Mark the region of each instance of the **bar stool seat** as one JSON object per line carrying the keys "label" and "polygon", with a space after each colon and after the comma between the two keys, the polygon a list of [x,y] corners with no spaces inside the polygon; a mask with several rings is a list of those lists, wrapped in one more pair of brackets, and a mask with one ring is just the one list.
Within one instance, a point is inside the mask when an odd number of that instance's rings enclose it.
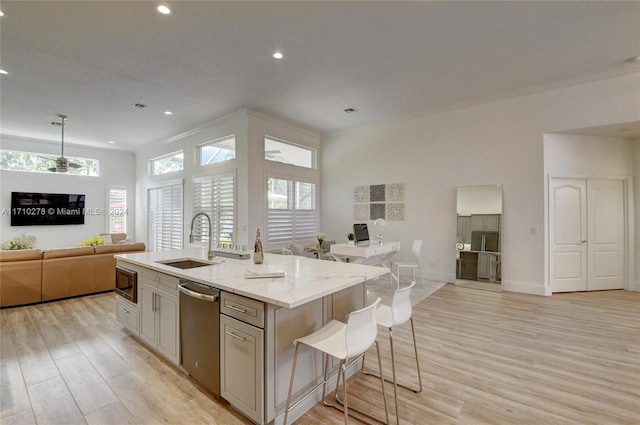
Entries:
{"label": "bar stool seat", "polygon": [[[377,351],[381,385],[387,425],[389,420],[379,349],[376,339],[377,333],[377,326],[375,320],[375,310],[382,298],[378,298],[375,302],[364,308],[353,312],[348,315],[346,324],[336,320],[332,320],[324,326],[311,334],[294,340],[295,349],[290,383],[285,410],[284,425],[287,424],[288,414],[291,409],[290,405],[299,349],[304,345],[325,353],[324,381],[319,385],[323,385],[323,401],[326,396],[326,387],[329,369],[329,356],[339,359],[340,363],[336,385],[336,400],[344,406],[343,410],[345,423],[348,423],[349,408],[347,401],[346,362],[350,359],[354,359],[350,364],[362,357],[367,350],[375,343]],[[338,400],[337,396],[340,377],[342,375],[344,401]],[[324,403],[330,407],[337,407],[336,405]],[[359,412],[368,416],[366,412]]]}
{"label": "bar stool seat", "polygon": [[[391,306],[380,304],[376,310],[375,319],[377,324],[388,329],[390,344],[392,371],[392,380],[387,382],[392,382],[394,386],[394,393],[396,414],[398,424],[400,421],[398,406],[398,402],[397,387],[400,386],[418,393],[422,391],[422,385],[414,325],[412,315],[412,306],[410,298],[411,289],[417,284],[414,280],[409,286],[396,290],[392,300]],[[397,383],[396,373],[393,328],[404,324],[408,321],[410,321],[413,339],[414,350],[418,380],[418,387],[416,388],[403,384]],[[370,372],[365,371],[363,367],[363,372],[368,375],[378,376]]]}

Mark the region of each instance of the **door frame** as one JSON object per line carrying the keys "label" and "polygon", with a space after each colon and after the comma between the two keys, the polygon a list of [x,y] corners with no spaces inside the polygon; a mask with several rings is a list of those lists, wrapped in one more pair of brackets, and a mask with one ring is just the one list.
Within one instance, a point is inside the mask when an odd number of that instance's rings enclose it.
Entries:
{"label": "door frame", "polygon": [[550,186],[553,179],[598,179],[623,180],[624,226],[624,247],[625,251],[624,262],[624,290],[631,290],[640,291],[640,288],[636,288],[634,279],[635,273],[635,244],[633,178],[632,176],[623,176],[615,175],[611,176],[595,175],[553,175],[549,173],[545,175],[544,196],[544,220],[545,230],[544,234],[545,258],[544,265],[545,269],[544,278],[544,295],[548,296],[552,295],[551,286],[551,275],[550,264],[551,246],[550,223]]}

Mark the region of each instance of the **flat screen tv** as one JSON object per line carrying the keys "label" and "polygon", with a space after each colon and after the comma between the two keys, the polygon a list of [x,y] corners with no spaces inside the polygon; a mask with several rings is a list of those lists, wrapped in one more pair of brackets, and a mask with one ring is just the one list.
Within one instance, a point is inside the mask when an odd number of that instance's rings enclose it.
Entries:
{"label": "flat screen tv", "polygon": [[11,226],[63,225],[84,224],[84,220],[85,194],[77,194],[41,193],[23,192],[11,192]]}

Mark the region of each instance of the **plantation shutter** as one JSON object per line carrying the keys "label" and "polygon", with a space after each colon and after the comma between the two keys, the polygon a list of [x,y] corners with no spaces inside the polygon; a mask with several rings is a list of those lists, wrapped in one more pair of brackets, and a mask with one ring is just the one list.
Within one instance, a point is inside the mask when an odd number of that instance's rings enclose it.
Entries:
{"label": "plantation shutter", "polygon": [[312,240],[317,230],[316,192],[314,183],[302,182],[284,178],[268,177],[267,232],[267,240],[270,245]]}
{"label": "plantation shutter", "polygon": [[[233,245],[234,241],[235,217],[235,177],[233,172],[229,172],[193,178],[193,204],[194,214],[202,212],[208,214],[212,222],[213,244],[229,243]],[[199,216],[194,224],[194,241],[208,242],[208,232],[207,221],[205,217]]]}
{"label": "plantation shutter", "polygon": [[108,202],[109,206],[109,233],[126,233],[126,212],[127,214],[126,197],[127,191],[123,188],[109,188],[109,198]]}
{"label": "plantation shutter", "polygon": [[161,251],[182,248],[182,182],[159,187],[148,189],[148,227],[149,239],[148,243],[150,251]]}

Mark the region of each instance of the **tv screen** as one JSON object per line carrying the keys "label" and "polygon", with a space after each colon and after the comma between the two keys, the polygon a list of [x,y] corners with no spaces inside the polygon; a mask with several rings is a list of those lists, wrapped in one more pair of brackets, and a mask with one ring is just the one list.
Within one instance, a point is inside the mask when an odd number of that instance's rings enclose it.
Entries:
{"label": "tv screen", "polygon": [[84,224],[85,194],[79,194],[37,193],[26,192],[11,192],[11,226],[57,225]]}

